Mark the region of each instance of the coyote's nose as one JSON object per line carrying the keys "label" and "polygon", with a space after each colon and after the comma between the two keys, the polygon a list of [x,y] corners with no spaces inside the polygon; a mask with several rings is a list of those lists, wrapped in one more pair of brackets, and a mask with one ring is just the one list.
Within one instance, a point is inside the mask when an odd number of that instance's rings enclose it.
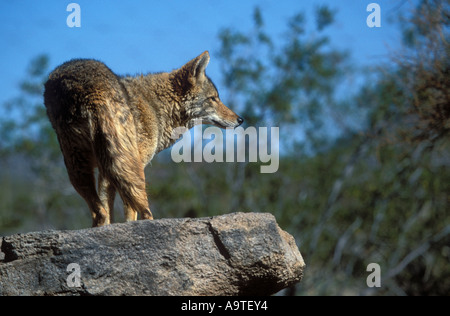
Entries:
{"label": "coyote's nose", "polygon": [[244,119],[242,117],[238,117],[237,119],[238,125],[239,127],[244,121]]}

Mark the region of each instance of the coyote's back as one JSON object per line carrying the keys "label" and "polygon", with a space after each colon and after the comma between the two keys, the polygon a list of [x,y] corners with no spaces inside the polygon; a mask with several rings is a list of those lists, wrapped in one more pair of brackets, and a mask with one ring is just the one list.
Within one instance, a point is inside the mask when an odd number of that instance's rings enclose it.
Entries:
{"label": "coyote's back", "polygon": [[114,97],[123,97],[120,85],[117,77],[108,67],[99,61],[91,60],[76,59],[65,63],[55,69],[49,76],[49,78],[45,85],[44,100],[49,118],[54,128],[57,119],[82,121],[104,100]]}

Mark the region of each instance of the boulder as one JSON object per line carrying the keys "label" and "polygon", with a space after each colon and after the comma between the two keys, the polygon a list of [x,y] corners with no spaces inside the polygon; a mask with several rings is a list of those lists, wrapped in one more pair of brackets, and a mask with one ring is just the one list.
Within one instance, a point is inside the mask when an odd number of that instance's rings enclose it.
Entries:
{"label": "boulder", "polygon": [[235,213],[216,217],[192,219],[188,218],[178,219],[143,220],[132,222],[115,224],[102,227],[70,231],[46,231],[0,237],[0,295],[228,295],[270,295],[295,284],[301,280],[305,264],[292,236],[280,229],[273,215],[265,213]]}

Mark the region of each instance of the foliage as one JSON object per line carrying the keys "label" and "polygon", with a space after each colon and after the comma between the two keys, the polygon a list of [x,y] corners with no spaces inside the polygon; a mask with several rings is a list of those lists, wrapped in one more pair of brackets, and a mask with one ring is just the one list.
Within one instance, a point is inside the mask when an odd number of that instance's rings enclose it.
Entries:
{"label": "foliage", "polygon": [[232,29],[225,29],[220,32],[221,47],[219,52],[225,84],[229,98],[227,102],[233,108],[241,107],[240,112],[245,118],[248,126],[278,126],[282,128],[284,147],[298,150],[300,146],[304,153],[309,153],[326,148],[332,123],[326,119],[328,111],[340,105],[335,102],[335,88],[345,73],[349,71],[349,67],[345,62],[347,53],[330,49],[328,38],[321,33],[332,21],[330,10],[321,6],[317,10],[317,36],[307,36],[305,29],[305,16],[300,13],[293,16],[288,22],[289,28],[284,37],[283,43],[276,42],[269,37],[264,28],[264,22],[260,9],[256,8],[254,14],[254,29],[248,34]]}

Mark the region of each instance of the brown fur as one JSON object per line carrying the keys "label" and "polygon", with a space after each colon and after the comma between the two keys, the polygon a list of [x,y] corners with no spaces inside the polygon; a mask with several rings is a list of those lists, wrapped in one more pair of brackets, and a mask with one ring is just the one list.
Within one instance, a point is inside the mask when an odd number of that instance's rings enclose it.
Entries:
{"label": "brown fur", "polygon": [[[196,119],[222,127],[234,127],[242,124],[242,119],[220,101],[217,90],[205,73],[205,69],[209,61],[209,53],[205,52],[179,69],[166,73],[120,77],[116,75],[104,64],[98,61],[78,59],[70,61],[58,67],[50,74],[45,86],[44,99],[48,116],[57,135],[71,182],[79,194],[86,200],[91,212],[94,226],[101,226],[112,222],[114,197],[117,190],[123,200],[126,220],[136,220],[139,212],[141,219],[152,219],[145,188],[144,168],[157,153],[173,144],[172,133],[176,127],[184,126],[191,129]],[[98,192],[95,187],[94,167],[99,169]]]}

